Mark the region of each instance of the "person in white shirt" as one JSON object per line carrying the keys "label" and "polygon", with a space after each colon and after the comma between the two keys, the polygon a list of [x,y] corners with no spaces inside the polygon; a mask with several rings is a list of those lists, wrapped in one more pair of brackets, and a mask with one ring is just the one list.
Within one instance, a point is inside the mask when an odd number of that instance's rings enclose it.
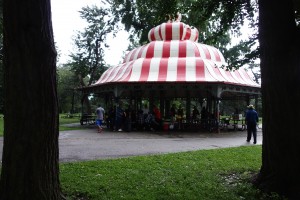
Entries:
{"label": "person in white shirt", "polygon": [[102,126],[103,121],[105,113],[104,107],[103,109],[100,104],[99,106],[96,110],[97,119],[96,120],[96,124],[98,127],[98,133],[101,133],[103,129]]}

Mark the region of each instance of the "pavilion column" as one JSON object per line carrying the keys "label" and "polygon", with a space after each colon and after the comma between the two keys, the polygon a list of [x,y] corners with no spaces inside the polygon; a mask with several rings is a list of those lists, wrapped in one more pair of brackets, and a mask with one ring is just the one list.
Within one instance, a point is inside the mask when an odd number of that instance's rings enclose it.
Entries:
{"label": "pavilion column", "polygon": [[247,95],[246,100],[247,107],[250,103],[250,99],[249,95]]}
{"label": "pavilion column", "polygon": [[81,99],[81,114],[82,116],[84,111],[83,104],[83,96]]}
{"label": "pavilion column", "polygon": [[209,115],[211,114],[212,110],[212,98],[210,94],[207,98],[207,108],[206,108]]}
{"label": "pavilion column", "polygon": [[217,98],[215,102],[216,102],[216,114],[215,112],[216,116],[217,128],[217,133],[220,133],[220,129],[219,125],[220,119],[220,107],[219,109],[220,102],[220,98]]}
{"label": "pavilion column", "polygon": [[163,119],[164,117],[165,119],[165,97],[164,99],[165,96],[163,91],[160,91],[160,111]]}
{"label": "pavilion column", "polygon": [[108,111],[109,106],[110,108],[109,101],[110,103],[109,99],[109,95],[107,94],[106,93],[104,98],[105,102],[105,107]]}
{"label": "pavilion column", "polygon": [[168,118],[169,120],[170,116],[169,114],[170,112],[170,99],[166,99],[165,102],[165,113],[164,114],[165,118]]}
{"label": "pavilion column", "polygon": [[142,103],[142,100],[140,96],[139,95],[136,99],[136,105],[135,109],[137,113],[140,109],[141,111],[143,107]]}
{"label": "pavilion column", "polygon": [[114,103],[115,109],[116,113],[115,111],[115,117],[114,115],[115,121],[114,126],[116,126],[112,129],[115,129],[117,132],[117,125],[116,127],[117,119],[117,109],[119,105],[120,101],[120,96],[122,92],[122,91],[117,85],[114,89]]}
{"label": "pavilion column", "polygon": [[191,92],[187,91],[186,98],[186,120],[187,122],[190,121],[191,111],[191,102],[190,93]]}
{"label": "pavilion column", "polygon": [[117,125],[116,127],[117,119],[117,110],[119,102],[119,97],[118,96],[114,96],[114,108],[115,106],[114,111],[115,109],[114,123],[113,122],[114,125],[113,130],[116,130],[117,132]]}
{"label": "pavilion column", "polygon": [[258,107],[258,95],[255,95],[255,109],[259,108]]}
{"label": "pavilion column", "polygon": [[[153,111],[154,103],[154,95],[150,95],[149,98],[149,111],[152,112]],[[154,91],[150,91],[150,94],[154,94]]]}
{"label": "pavilion column", "polygon": [[212,113],[215,117],[216,116],[217,108],[216,109],[217,105],[216,107],[217,104],[216,99],[217,98],[213,97],[212,104],[213,110],[212,108]]}
{"label": "pavilion column", "polygon": [[220,121],[220,103],[222,91],[222,88],[220,87],[218,87],[216,91],[216,97],[215,104],[216,102],[215,111],[216,111],[215,114],[217,125],[216,123],[217,127],[217,133],[220,133],[220,129],[219,125]]}

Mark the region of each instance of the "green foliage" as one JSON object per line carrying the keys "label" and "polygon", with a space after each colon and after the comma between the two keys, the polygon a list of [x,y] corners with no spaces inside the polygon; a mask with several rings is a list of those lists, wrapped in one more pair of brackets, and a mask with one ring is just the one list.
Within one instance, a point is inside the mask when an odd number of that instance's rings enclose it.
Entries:
{"label": "green foliage", "polygon": [[0,55],[1,56],[0,61],[0,113],[3,113],[4,103],[4,77],[3,64],[2,55]]}
{"label": "green foliage", "polygon": [[228,49],[228,45],[230,44],[232,37],[241,35],[241,28],[246,20],[250,23],[250,27],[255,28],[257,23],[257,18],[255,14],[257,11],[257,6],[256,2],[249,0],[236,1],[206,0],[171,0],[165,1],[155,0],[151,1],[145,0],[106,0],[112,4],[113,12],[121,21],[125,26],[126,30],[130,32],[131,41],[134,42],[136,34],[138,36],[140,44],[145,44],[148,40],[148,33],[150,29],[166,21],[170,18],[175,20],[177,12],[182,13],[182,21],[197,28],[201,32],[199,37],[201,42],[215,46],[223,52],[229,64],[228,69],[237,68],[245,64],[251,63],[258,58],[258,47],[253,45],[257,44],[257,39],[256,32],[249,40],[241,41],[239,44]]}
{"label": "green foliage", "polygon": [[[79,125],[80,120],[80,115],[78,114],[72,114],[74,115],[64,114],[60,114],[59,121],[59,131],[64,131],[77,130],[85,128]],[[67,126],[67,124],[71,124],[73,123],[77,123],[78,125],[74,126]],[[68,115],[70,116],[68,118]]]}
{"label": "green foliage", "polygon": [[59,103],[59,112],[62,113],[71,112],[69,113],[79,112],[81,107],[80,100],[81,93],[78,91],[74,89],[80,87],[78,83],[78,79],[75,75],[70,69],[70,66],[66,65],[63,65],[57,69],[57,92]]}
{"label": "green foliage", "polygon": [[223,54],[229,64],[229,69],[237,69],[240,67],[245,65],[252,66],[252,69],[255,65],[258,68],[259,66],[254,63],[255,60],[259,58],[259,53],[258,49],[255,49],[256,41],[257,40],[251,40],[249,41],[241,41],[236,45],[235,45],[229,49],[225,50]]}
{"label": "green foliage", "polygon": [[61,164],[60,169],[60,175],[63,191],[70,199],[102,199],[204,199],[208,200],[223,199],[263,199],[264,195],[255,190],[249,182],[253,174],[259,171],[261,160],[261,146],[253,146],[251,147],[245,147],[197,151],[162,155],[146,156],[142,156],[110,160],[106,160],[83,162]]}
{"label": "green foliage", "polygon": [[3,136],[4,130],[4,119],[2,114],[0,114],[0,136]]}
{"label": "green foliage", "polygon": [[140,44],[145,44],[148,40],[148,33],[150,29],[156,26],[161,23],[166,21],[169,19],[169,15],[175,16],[177,12],[177,4],[178,0],[167,0],[163,1],[157,0],[152,1],[142,0],[135,1],[135,0],[116,0],[112,1],[108,1],[112,3],[113,12],[116,17],[120,18],[121,22],[125,25],[125,29],[130,32],[130,36],[131,42],[135,42],[135,35],[137,35],[139,39]]}
{"label": "green foliage", "polygon": [[[254,76],[254,81],[257,83],[259,83],[259,80],[261,80],[261,75],[260,71],[259,64],[254,63],[249,65],[249,71],[250,69],[253,74]],[[256,72],[258,71],[254,69],[259,69],[259,72]]]}
{"label": "green foliage", "polygon": [[68,117],[68,114],[60,114],[59,120],[59,124],[62,125],[64,125],[74,123],[79,123],[80,118],[79,114],[75,115],[77,114],[72,115],[72,117]]}
{"label": "green foliage", "polygon": [[[117,20],[111,13],[110,8],[91,6],[93,7],[84,7],[80,12],[81,18],[85,19],[87,23],[87,27],[82,31],[78,31],[74,39],[74,43],[76,51],[70,54],[72,61],[68,65],[70,66],[72,71],[78,76],[79,82],[81,86],[91,85],[107,67],[104,60],[104,52],[105,48],[110,47],[106,41],[108,34],[115,34],[118,29]],[[86,77],[87,81],[83,81]]]}

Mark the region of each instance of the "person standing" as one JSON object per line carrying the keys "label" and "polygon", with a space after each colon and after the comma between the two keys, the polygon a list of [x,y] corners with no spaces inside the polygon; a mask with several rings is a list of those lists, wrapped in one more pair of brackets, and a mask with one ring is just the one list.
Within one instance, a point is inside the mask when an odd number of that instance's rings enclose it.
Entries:
{"label": "person standing", "polygon": [[115,107],[111,106],[108,112],[107,122],[106,120],[107,128],[111,130],[115,129],[114,128],[115,122],[115,114],[116,110],[115,112]]}
{"label": "person standing", "polygon": [[126,119],[126,114],[122,107],[123,104],[121,103],[119,103],[119,105],[116,109],[116,117],[115,130],[119,132],[122,132],[124,127],[125,117]]}
{"label": "person standing", "polygon": [[251,138],[252,134],[253,136],[253,144],[256,144],[257,142],[257,124],[259,120],[258,115],[258,113],[254,110],[254,106],[249,104],[248,109],[246,113],[246,117],[245,119],[247,126],[247,142],[250,142]]}
{"label": "person standing", "polygon": [[155,121],[157,122],[157,126],[156,129],[160,129],[161,127],[161,121],[162,123],[161,118],[161,113],[159,109],[156,105],[154,105],[153,110],[154,118],[155,116]]}
{"label": "person standing", "polygon": [[198,123],[198,118],[200,114],[200,113],[196,106],[194,106],[192,112],[192,117],[193,123]]}
{"label": "person standing", "polygon": [[132,110],[130,105],[128,105],[127,109],[125,111],[125,120],[124,125],[125,131],[130,132],[132,128]]}
{"label": "person standing", "polygon": [[149,109],[147,104],[145,102],[144,107],[142,110],[144,115],[148,115],[149,113]]}
{"label": "person standing", "polygon": [[101,133],[102,131],[102,125],[105,113],[104,107],[103,109],[100,104],[99,106],[96,110],[97,117],[96,122],[97,127],[98,125],[98,133]]}
{"label": "person standing", "polygon": [[206,129],[208,126],[208,114],[206,108],[207,107],[202,107],[201,114],[201,126]]}
{"label": "person standing", "polygon": [[140,121],[141,123],[139,124],[143,125],[145,121],[145,120],[148,116],[149,112],[149,109],[147,103],[145,103],[143,108],[142,111],[142,117]]}

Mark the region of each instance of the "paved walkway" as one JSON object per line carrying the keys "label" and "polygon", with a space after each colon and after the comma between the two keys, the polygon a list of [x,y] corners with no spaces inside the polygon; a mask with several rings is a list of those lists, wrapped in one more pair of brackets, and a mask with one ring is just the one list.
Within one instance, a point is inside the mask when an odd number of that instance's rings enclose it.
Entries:
{"label": "paved walkway", "polygon": [[[250,144],[246,142],[246,131],[224,131],[218,134],[214,133],[186,132],[121,132],[103,131],[103,133],[99,134],[95,126],[87,126],[87,129],[60,132],[59,143],[59,156],[60,162],[69,162],[100,159],[106,159],[142,155],[161,154],[177,152],[193,151],[203,149],[210,149],[232,147],[253,145],[251,140]],[[261,129],[258,129],[257,145],[262,144],[262,136]],[[3,138],[0,136],[0,158],[2,161]]]}
{"label": "paved walkway", "polygon": [[[104,159],[124,157],[140,155],[163,154],[167,153],[178,152],[191,151],[203,149],[210,149],[253,145],[251,140],[250,144],[246,142],[246,131],[225,131],[219,134],[215,133],[177,132],[117,132],[105,131],[98,135],[96,128],[90,126],[90,128],[82,130],[66,131],[60,132],[59,144],[60,150],[60,162],[69,162],[85,160]],[[262,144],[262,136],[261,129],[258,129],[257,145]]]}

